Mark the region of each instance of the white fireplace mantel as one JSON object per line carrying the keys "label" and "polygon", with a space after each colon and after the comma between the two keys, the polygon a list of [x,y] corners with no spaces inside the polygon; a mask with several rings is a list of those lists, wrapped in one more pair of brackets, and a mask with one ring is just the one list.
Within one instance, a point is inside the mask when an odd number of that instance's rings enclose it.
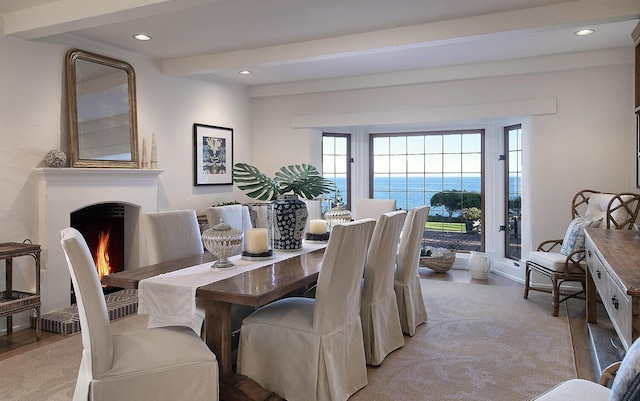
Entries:
{"label": "white fireplace mantel", "polygon": [[39,242],[42,247],[42,289],[43,313],[67,307],[70,303],[70,278],[63,251],[60,245],[60,231],[69,226],[71,213],[88,206],[104,203],[119,203],[125,205],[125,238],[129,247],[126,251],[125,259],[126,269],[140,266],[145,248],[140,234],[139,219],[140,213],[157,212],[158,184],[158,176],[163,170],[108,168],[35,168],[34,172],[38,177],[39,217]]}

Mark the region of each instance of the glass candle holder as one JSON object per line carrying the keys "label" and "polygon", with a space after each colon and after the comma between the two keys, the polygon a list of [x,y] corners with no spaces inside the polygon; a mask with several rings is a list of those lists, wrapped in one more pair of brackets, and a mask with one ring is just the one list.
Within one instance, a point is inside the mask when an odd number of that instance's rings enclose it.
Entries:
{"label": "glass candle holder", "polygon": [[203,243],[206,249],[218,258],[211,267],[217,269],[225,269],[234,268],[235,266],[228,258],[243,244],[243,232],[232,227],[221,219],[219,224],[203,232],[202,237]]}
{"label": "glass candle holder", "polygon": [[351,221],[351,212],[344,208],[344,204],[342,202],[342,198],[338,190],[335,197],[335,206],[325,213],[325,218],[328,222],[330,231],[335,225],[346,223]]}
{"label": "glass candle holder", "polygon": [[244,205],[248,208],[248,213],[243,213],[243,219],[250,218],[250,223],[243,221],[243,227],[245,227],[243,248],[241,258],[244,260],[267,260],[275,257],[274,248],[274,212],[272,203],[249,203]]}

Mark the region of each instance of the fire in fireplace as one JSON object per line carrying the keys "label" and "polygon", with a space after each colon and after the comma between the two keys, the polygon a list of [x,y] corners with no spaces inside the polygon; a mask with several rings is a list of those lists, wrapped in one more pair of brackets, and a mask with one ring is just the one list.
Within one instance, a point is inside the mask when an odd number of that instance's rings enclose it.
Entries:
{"label": "fire in fireplace", "polygon": [[[124,249],[125,205],[117,203],[102,203],[83,208],[72,213],[70,217],[70,225],[78,230],[84,237],[93,257],[100,280],[106,275],[124,270]],[[102,286],[105,294],[115,291],[116,288]],[[76,303],[74,291],[72,285],[71,290],[71,304]]]}

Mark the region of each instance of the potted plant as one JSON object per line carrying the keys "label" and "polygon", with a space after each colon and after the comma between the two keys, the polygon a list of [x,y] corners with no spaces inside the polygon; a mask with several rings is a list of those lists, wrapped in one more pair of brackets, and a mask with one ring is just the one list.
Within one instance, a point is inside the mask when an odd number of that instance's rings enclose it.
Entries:
{"label": "potted plant", "polygon": [[466,232],[471,233],[473,232],[480,219],[481,215],[481,210],[476,207],[466,208],[462,209],[462,218],[465,223]]}
{"label": "potted plant", "polygon": [[302,246],[302,236],[308,215],[305,203],[299,197],[310,199],[335,190],[335,185],[332,181],[321,176],[319,171],[312,165],[304,164],[283,166],[276,173],[274,178],[268,177],[254,166],[244,163],[235,163],[233,169],[233,178],[239,189],[246,191],[247,196],[255,199],[274,202],[274,211],[276,221],[274,225],[274,248],[281,250],[299,250]]}

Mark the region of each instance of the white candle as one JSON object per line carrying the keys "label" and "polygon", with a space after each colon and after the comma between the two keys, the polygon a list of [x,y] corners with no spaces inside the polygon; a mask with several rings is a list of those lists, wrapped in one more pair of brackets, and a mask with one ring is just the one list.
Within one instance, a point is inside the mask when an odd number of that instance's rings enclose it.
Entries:
{"label": "white candle", "polygon": [[327,230],[327,227],[326,220],[318,219],[313,219],[311,220],[310,221],[309,232],[312,234],[326,234]]}
{"label": "white candle", "polygon": [[246,230],[246,236],[245,240],[246,248],[246,252],[252,254],[259,254],[267,252],[269,250],[268,237],[268,230],[265,228],[255,228]]}

